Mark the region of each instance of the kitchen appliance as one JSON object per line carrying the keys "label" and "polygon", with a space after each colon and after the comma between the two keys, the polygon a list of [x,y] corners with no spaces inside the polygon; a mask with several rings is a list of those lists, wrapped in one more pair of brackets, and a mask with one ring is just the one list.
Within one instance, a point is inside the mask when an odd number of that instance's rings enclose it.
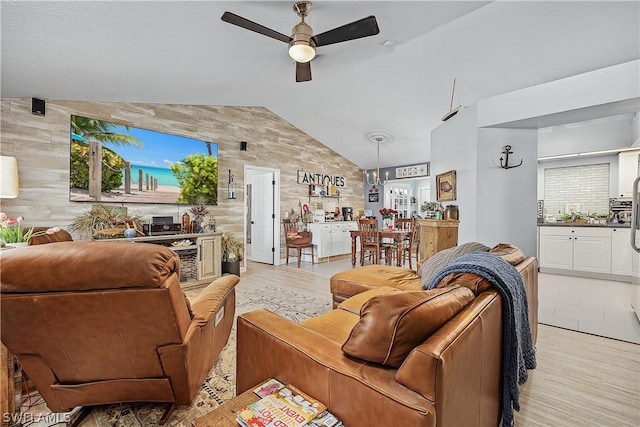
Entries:
{"label": "kitchen appliance", "polygon": [[633,200],[630,198],[612,198],[609,203],[610,207],[609,223],[630,223],[632,219],[632,208]]}
{"label": "kitchen appliance", "polygon": [[[639,175],[634,181],[633,185],[632,198],[631,228],[631,244],[633,249],[636,253],[640,253],[640,245],[637,238],[638,232],[640,229],[640,206],[639,208],[640,200],[639,185],[640,179]],[[638,255],[634,254],[634,261],[638,259]],[[636,307],[636,312],[638,312],[638,307]]]}
{"label": "kitchen appliance", "polygon": [[638,230],[640,230],[640,195],[639,191],[640,175],[634,181],[632,189],[632,205],[631,224],[630,243],[633,249],[632,256],[632,283],[636,285],[634,287],[631,305],[638,319],[640,320],[640,239],[638,236]]}
{"label": "kitchen appliance", "polygon": [[353,208],[351,207],[343,207],[341,208],[342,212],[342,216],[344,221],[352,221],[353,219]]}

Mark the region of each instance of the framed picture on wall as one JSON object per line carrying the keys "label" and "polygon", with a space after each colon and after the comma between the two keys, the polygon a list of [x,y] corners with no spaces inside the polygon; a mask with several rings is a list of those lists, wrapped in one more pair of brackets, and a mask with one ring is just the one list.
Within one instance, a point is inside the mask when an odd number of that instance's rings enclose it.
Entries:
{"label": "framed picture on wall", "polygon": [[440,174],[436,176],[436,202],[452,201],[456,200],[456,170],[452,170],[447,172]]}

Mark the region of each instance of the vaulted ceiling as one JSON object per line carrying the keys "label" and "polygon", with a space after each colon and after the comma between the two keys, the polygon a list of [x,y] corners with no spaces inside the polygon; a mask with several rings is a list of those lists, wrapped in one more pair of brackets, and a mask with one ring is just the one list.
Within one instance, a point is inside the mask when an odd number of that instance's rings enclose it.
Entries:
{"label": "vaulted ceiling", "polygon": [[453,79],[457,78],[457,99],[464,107],[484,98],[640,58],[640,3],[636,1],[497,1],[314,1],[307,23],[318,33],[375,14],[381,34],[357,40],[321,47],[311,65],[313,81],[295,83],[295,63],[288,57],[286,44],[220,21],[222,14],[227,10],[287,35],[299,20],[292,8],[293,2],[269,1],[133,1],[17,2],[1,1],[1,93],[3,97],[38,97],[50,99],[216,105],[262,105],[365,169],[376,166],[376,148],[364,140],[365,133],[382,130],[395,136],[393,144],[381,148],[382,167],[429,161],[430,133],[449,109]]}

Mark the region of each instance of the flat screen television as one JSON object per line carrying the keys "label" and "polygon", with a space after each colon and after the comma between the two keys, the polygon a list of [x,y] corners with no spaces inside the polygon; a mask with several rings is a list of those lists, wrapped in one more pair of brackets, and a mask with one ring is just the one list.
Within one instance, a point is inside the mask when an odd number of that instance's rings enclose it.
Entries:
{"label": "flat screen television", "polygon": [[70,129],[70,201],[111,203],[184,204],[197,204],[216,205],[218,188],[218,147],[216,143],[139,128],[101,120],[72,115]]}

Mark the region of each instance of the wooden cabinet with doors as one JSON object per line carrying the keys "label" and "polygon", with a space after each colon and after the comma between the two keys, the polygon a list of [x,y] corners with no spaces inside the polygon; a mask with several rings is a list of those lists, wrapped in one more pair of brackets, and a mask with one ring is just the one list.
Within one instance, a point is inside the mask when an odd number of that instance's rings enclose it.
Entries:
{"label": "wooden cabinet with doors", "polygon": [[456,246],[458,241],[458,230],[459,220],[453,220],[417,219],[420,226],[420,237],[419,260],[423,261],[429,258],[439,251]]}

